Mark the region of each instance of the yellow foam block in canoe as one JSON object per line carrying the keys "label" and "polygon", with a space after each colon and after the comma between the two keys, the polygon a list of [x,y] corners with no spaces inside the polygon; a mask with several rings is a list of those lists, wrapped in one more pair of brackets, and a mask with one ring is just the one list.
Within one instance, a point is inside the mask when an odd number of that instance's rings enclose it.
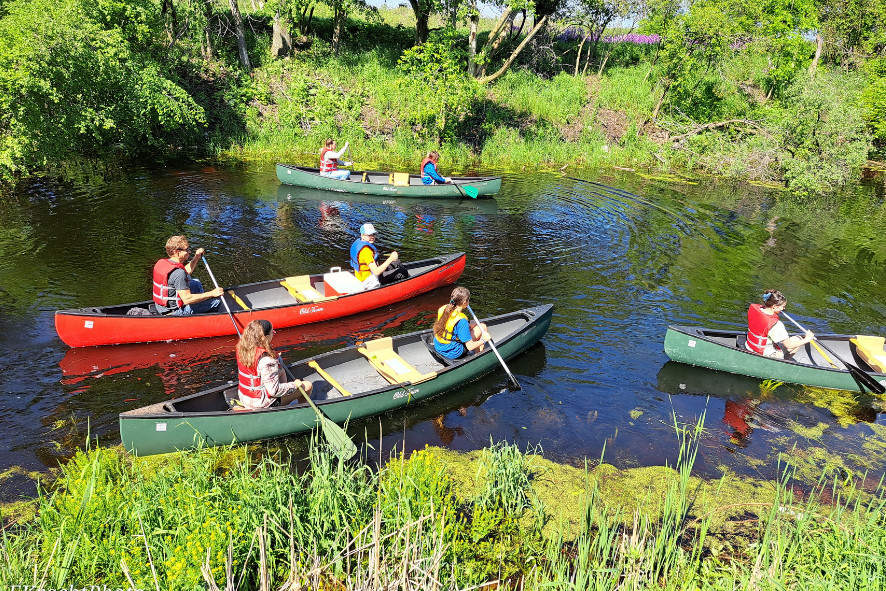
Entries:
{"label": "yellow foam block in canoe", "polygon": [[248,310],[250,309],[245,303],[233,290],[230,290],[226,293],[244,310]]}
{"label": "yellow foam block in canoe", "polygon": [[877,372],[886,373],[886,350],[884,350],[884,342],[886,342],[886,338],[882,337],[859,335],[850,339],[850,342],[856,345],[856,349],[860,357]]}
{"label": "yellow foam block in canoe", "polygon": [[310,277],[306,275],[305,276],[289,277],[279,283],[289,292],[292,297],[302,303],[319,302],[327,301],[336,299],[339,296],[324,296],[314,289],[310,282]]}
{"label": "yellow foam block in canoe", "polygon": [[351,393],[343,387],[330,375],[323,369],[319,365],[315,360],[311,360],[308,364],[313,369],[327,382],[344,396],[351,396]]}
{"label": "yellow foam block in canoe", "polygon": [[386,337],[366,342],[364,347],[358,348],[358,352],[364,355],[378,372],[392,384],[397,384],[408,382],[416,384],[436,377],[436,372],[431,372],[423,375],[393,350],[391,337]]}
{"label": "yellow foam block in canoe", "polygon": [[410,177],[409,173],[396,172],[394,173],[390,173],[389,178],[389,184],[396,186],[409,186],[410,182]]}

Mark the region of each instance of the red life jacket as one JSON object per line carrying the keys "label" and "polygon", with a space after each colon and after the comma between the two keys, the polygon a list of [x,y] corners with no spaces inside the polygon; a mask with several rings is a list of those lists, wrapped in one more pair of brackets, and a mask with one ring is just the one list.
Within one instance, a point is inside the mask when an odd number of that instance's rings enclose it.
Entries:
{"label": "red life jacket", "polygon": [[[420,167],[420,176],[424,177],[427,176],[425,172],[425,167],[427,163],[432,162],[433,162],[431,158],[427,157],[425,157],[422,161]],[[436,172],[437,168],[436,170],[436,164],[434,164],[434,168]]]}
{"label": "red life jacket", "polygon": [[262,356],[268,352],[261,348],[257,348],[253,368],[248,368],[242,361],[237,352],[238,378],[239,383],[238,392],[241,397],[250,398],[259,401],[262,399],[263,388],[258,370],[258,363]]}
{"label": "red life jacket", "polygon": [[779,321],[777,314],[771,315],[763,313],[761,304],[750,304],[748,311],[748,328],[746,344],[746,348],[751,351],[758,354],[763,355],[768,341],[768,334],[771,329]]}
{"label": "red life jacket", "polygon": [[334,172],[332,171],[338,170],[338,160],[334,158],[328,159],[330,160],[325,159],[325,154],[331,150],[325,147],[321,150],[320,157],[320,172],[323,173]]}
{"label": "red life jacket", "polygon": [[167,259],[158,260],[153,269],[153,301],[158,305],[171,308],[182,307],[183,303],[177,293],[174,297],[169,294],[173,290],[168,284],[169,275],[176,269],[181,269],[186,270],[183,264]]}

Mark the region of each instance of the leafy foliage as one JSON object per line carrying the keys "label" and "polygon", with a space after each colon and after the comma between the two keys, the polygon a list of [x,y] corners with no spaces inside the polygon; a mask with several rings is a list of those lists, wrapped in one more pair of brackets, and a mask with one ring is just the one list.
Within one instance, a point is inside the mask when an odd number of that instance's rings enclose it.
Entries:
{"label": "leafy foliage", "polygon": [[116,5],[88,5],[76,0],[32,2],[15,2],[9,5],[9,14],[0,21],[0,110],[5,114],[0,121],[0,163],[8,175],[18,169],[23,161],[65,160],[71,154],[99,155],[115,149],[134,154],[147,150],[180,147],[193,141],[205,121],[204,112],[178,82],[175,75],[161,64],[134,50],[134,44],[147,43],[147,31],[158,23],[144,17],[144,10],[98,10],[120,7]]}
{"label": "leafy foliage", "polygon": [[462,52],[456,36],[447,30],[442,36],[405,51],[399,61],[399,68],[406,75],[401,84],[410,88],[421,98],[421,102],[411,114],[410,123],[419,126],[423,133],[431,133],[438,143],[454,137],[459,123],[468,113],[472,104],[479,96],[479,88],[476,82],[465,75]]}

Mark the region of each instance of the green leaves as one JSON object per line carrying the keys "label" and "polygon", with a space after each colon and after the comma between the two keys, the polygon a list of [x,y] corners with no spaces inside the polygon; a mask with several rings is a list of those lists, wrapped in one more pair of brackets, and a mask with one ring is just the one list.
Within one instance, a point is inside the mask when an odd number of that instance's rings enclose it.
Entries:
{"label": "green leaves", "polygon": [[413,123],[426,130],[433,132],[438,142],[453,137],[457,125],[469,112],[471,106],[479,95],[479,88],[476,82],[465,74],[464,63],[464,56],[454,32],[448,31],[438,38],[406,50],[398,61],[398,67],[406,76],[400,83],[420,92],[422,103],[412,110]]}

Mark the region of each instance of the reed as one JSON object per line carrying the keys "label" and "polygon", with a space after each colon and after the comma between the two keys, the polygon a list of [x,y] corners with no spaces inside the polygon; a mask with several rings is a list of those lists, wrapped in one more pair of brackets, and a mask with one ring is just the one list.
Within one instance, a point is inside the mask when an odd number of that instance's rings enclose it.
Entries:
{"label": "reed", "polygon": [[703,418],[694,425],[674,424],[678,451],[675,466],[665,472],[664,487],[635,488],[632,506],[617,505],[605,493],[614,468],[585,469],[584,493],[573,506],[580,526],[574,535],[565,524],[543,537],[542,525],[554,518],[535,491],[537,480],[547,476],[536,466],[537,448],[523,453],[515,446],[499,441],[477,455],[469,494],[460,496],[444,456],[432,448],[393,457],[375,472],[360,462],[343,462],[314,441],[301,471],[285,453],[231,447],[138,460],[115,449],[91,449],[74,456],[53,486],[40,488],[37,518],[4,531],[0,547],[0,588],[28,584],[47,589],[90,584],[147,589],[470,589],[482,585],[527,589],[882,589],[886,584],[886,506],[882,479],[872,494],[823,477],[813,488],[799,489],[789,464],[778,482],[766,483],[772,493],[768,501],[724,504],[720,499],[726,479],[707,483],[691,475],[704,439]]}

